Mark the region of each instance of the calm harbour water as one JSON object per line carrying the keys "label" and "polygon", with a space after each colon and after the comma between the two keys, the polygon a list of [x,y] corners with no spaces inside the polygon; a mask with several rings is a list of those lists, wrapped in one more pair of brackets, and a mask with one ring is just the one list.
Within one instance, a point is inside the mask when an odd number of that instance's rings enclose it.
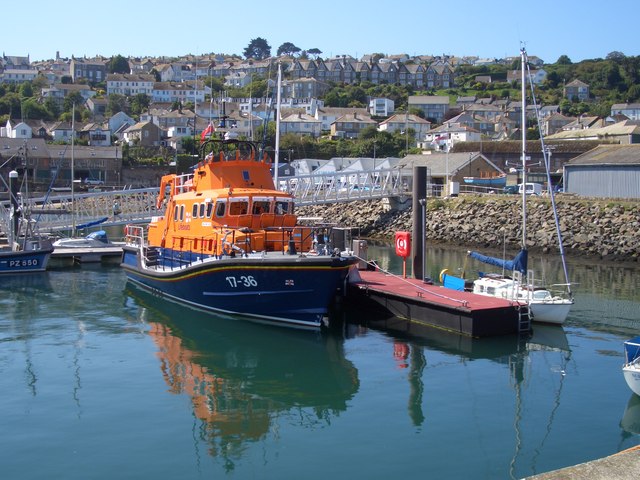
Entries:
{"label": "calm harbour water", "polygon": [[[475,340],[431,329],[410,336],[371,329],[357,313],[342,314],[329,330],[307,332],[218,317],[187,309],[128,287],[119,267],[86,266],[49,271],[45,275],[0,278],[3,289],[0,311],[0,447],[2,479],[216,478],[395,478],[400,475],[454,479],[518,478],[595,459],[640,444],[640,398],[633,395],[622,378],[622,341],[640,332],[640,270],[637,265],[606,265],[596,261],[572,261],[570,269],[577,301],[564,328],[538,326],[529,340],[512,337]],[[431,248],[427,269],[434,278],[443,267],[452,270],[464,263],[463,251]],[[401,263],[389,248],[369,246],[369,255],[384,268],[401,273]],[[550,279],[559,278],[556,262],[534,263]]]}

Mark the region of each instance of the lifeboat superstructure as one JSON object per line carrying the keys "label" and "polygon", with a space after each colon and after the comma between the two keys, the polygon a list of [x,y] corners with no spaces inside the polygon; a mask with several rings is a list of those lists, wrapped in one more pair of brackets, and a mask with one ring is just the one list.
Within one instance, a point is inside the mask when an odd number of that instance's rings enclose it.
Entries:
{"label": "lifeboat superstructure", "polygon": [[258,155],[255,145],[248,141],[215,139],[203,143],[199,162],[191,173],[182,175],[173,174],[162,176],[157,202],[159,208],[165,207],[165,215],[154,217],[146,229],[128,225],[122,263],[130,280],[145,288],[176,300],[209,310],[307,326],[319,325],[338,289],[342,286],[349,269],[356,261],[356,257],[334,250],[330,244],[330,229],[327,225],[305,226],[298,225],[293,196],[275,188],[270,169],[271,163],[269,157]]}
{"label": "lifeboat superstructure", "polygon": [[313,235],[318,233],[310,228],[296,227],[297,218],[294,212],[294,201],[290,194],[276,190],[270,171],[271,163],[268,156],[259,157],[253,143],[234,140],[218,141],[210,140],[211,145],[219,143],[236,148],[207,153],[192,174],[178,175],[173,174],[162,177],[158,199],[158,208],[167,203],[165,217],[155,218],[149,226],[148,237],[149,244],[179,252],[195,252],[199,255],[218,255],[256,251],[287,251],[290,247],[302,252],[312,250],[314,241]]}

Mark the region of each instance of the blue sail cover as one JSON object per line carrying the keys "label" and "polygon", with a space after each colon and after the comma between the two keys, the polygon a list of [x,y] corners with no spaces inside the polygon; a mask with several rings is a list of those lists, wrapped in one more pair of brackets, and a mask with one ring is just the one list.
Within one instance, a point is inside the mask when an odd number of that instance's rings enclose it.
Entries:
{"label": "blue sail cover", "polygon": [[88,228],[105,222],[110,218],[108,217],[104,217],[104,218],[94,221],[79,225],[75,226],[77,230]]}
{"label": "blue sail cover", "polygon": [[624,342],[625,355],[626,359],[626,364],[631,362],[640,356],[640,336],[638,336]]}
{"label": "blue sail cover", "polygon": [[486,256],[477,252],[469,252],[469,255],[473,258],[485,263],[503,268],[504,270],[511,271],[517,270],[526,276],[528,259],[528,253],[526,249],[522,249],[512,260],[507,260],[495,257]]}

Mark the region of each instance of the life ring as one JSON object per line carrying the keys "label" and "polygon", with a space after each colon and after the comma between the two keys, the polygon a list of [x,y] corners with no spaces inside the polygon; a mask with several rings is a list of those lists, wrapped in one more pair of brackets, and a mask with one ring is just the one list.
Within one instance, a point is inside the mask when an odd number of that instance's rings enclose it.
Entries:
{"label": "life ring", "polygon": [[448,274],[449,273],[448,269],[445,268],[440,272],[439,277],[440,282],[443,283],[444,281],[444,276]]}

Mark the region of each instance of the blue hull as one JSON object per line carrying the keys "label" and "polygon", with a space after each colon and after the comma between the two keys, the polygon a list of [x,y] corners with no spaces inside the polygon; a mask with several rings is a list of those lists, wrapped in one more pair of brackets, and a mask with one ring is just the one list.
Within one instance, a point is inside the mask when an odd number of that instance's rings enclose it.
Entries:
{"label": "blue hull", "polygon": [[502,187],[506,186],[506,176],[502,177],[489,177],[491,178],[483,177],[464,177],[464,181],[466,184],[478,186],[491,187]]}
{"label": "blue hull", "polygon": [[53,249],[44,249],[40,250],[16,251],[0,251],[0,274],[10,274],[34,272],[38,272],[46,270],[49,259]]}
{"label": "blue hull", "polygon": [[325,256],[305,257],[275,253],[253,258],[228,257],[220,259],[210,258],[203,262],[196,262],[182,268],[143,267],[138,248],[124,247],[122,265],[129,280],[152,292],[194,307],[210,311],[280,323],[312,327],[319,327],[337,293],[343,286],[350,267],[358,260],[354,257],[331,257]]}

